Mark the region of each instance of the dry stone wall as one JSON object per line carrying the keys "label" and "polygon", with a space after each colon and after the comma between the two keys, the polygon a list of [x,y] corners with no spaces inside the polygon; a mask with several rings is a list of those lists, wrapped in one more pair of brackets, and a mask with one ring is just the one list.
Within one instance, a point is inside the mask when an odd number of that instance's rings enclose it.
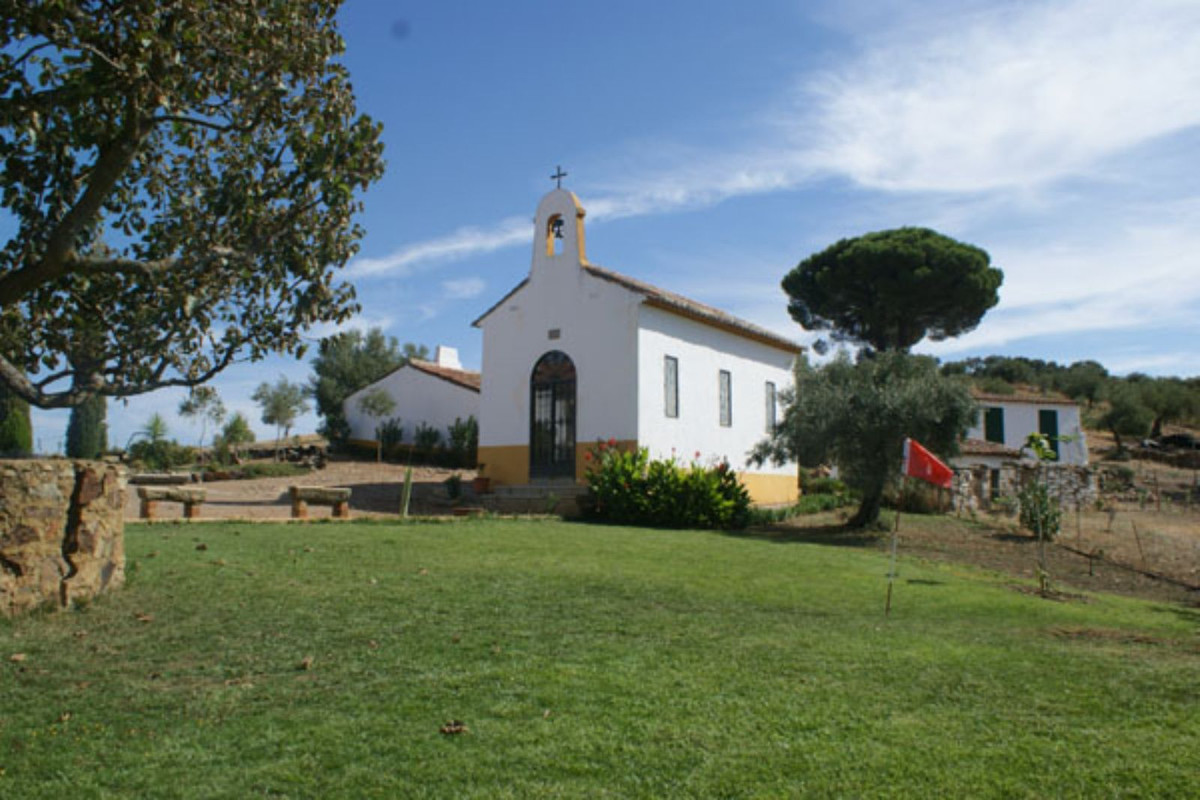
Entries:
{"label": "dry stone wall", "polygon": [[[1094,503],[1098,495],[1096,476],[1092,469],[1085,466],[1052,464],[1041,467],[1035,463],[1019,462],[1007,462],[994,469],[984,466],[955,467],[953,491],[955,509],[972,511],[989,510],[997,498],[1006,497],[1015,498],[1022,487],[1035,480],[1045,482],[1051,497],[1056,499],[1061,507],[1073,508]],[[992,471],[998,472],[993,486]]]}
{"label": "dry stone wall", "polygon": [[59,459],[33,459],[29,460],[0,460],[0,614],[10,616],[48,604],[65,606],[122,585],[125,578],[123,518],[126,477],[124,468],[115,464]]}

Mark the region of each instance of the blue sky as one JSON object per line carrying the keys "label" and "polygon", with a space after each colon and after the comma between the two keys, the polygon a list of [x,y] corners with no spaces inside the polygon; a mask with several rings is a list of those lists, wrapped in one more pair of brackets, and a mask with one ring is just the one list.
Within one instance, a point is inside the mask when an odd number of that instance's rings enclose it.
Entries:
{"label": "blue sky", "polygon": [[[528,272],[534,208],[559,163],[587,211],[589,260],[719,307],[807,343],[813,338],[790,320],[778,281],[803,258],[843,237],[904,225],[927,226],[986,249],[1005,274],[1000,303],[970,335],[917,348],[948,360],[996,353],[1058,360],[1096,359],[1117,373],[1200,375],[1200,3],[1190,0],[1023,2],[788,1],[522,2],[351,0],[340,20],[360,109],[384,123],[387,175],[366,194],[362,250],[344,274],[356,286],[363,311],[351,326],[378,326],[401,341],[456,346],[467,367],[479,367],[481,341],[469,323]],[[270,434],[248,396],[263,379],[308,380],[309,363],[277,358],[233,367],[214,382],[229,409],[246,412],[262,436]],[[174,415],[183,392],[166,391],[109,404],[111,442],[120,447],[154,410],[164,413],[176,438],[193,443],[200,430]],[[67,414],[35,411],[36,445],[43,453],[60,450]],[[311,412],[298,425],[302,433],[316,428]]]}

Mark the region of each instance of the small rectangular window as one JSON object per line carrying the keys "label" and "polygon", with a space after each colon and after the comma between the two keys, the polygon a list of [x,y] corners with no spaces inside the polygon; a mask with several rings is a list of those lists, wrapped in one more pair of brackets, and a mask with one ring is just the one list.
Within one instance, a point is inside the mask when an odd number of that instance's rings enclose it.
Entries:
{"label": "small rectangular window", "polygon": [[664,384],[665,416],[669,418],[677,418],[679,414],[678,397],[678,361],[676,357],[664,356]]}
{"label": "small rectangular window", "polygon": [[731,372],[724,370],[719,370],[719,421],[721,426],[726,427],[731,427],[732,421]]}
{"label": "small rectangular window", "polygon": [[985,440],[989,442],[1004,444],[1004,411],[1002,407],[989,407],[984,410],[984,414]]}
{"label": "small rectangular window", "polygon": [[768,381],[765,385],[765,429],[767,433],[772,433],[775,431],[777,419],[776,415],[777,411],[776,404],[776,385],[772,382]]}

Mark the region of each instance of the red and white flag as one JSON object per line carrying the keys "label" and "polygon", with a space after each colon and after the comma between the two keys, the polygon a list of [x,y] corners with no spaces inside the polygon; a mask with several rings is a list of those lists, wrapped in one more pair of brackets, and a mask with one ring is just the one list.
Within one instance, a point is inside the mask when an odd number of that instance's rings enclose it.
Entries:
{"label": "red and white flag", "polygon": [[949,489],[952,485],[953,470],[913,439],[905,438],[903,448],[903,475],[913,477],[940,487]]}

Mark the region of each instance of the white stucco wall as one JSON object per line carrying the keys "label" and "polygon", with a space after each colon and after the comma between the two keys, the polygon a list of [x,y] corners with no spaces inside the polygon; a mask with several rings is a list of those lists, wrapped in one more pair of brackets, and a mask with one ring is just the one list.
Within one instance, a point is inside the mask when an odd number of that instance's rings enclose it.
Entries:
{"label": "white stucco wall", "polygon": [[[636,299],[630,291],[586,274],[565,259],[561,271],[538,276],[483,321],[483,402],[480,419],[480,446],[528,445],[529,439],[529,382],[534,365],[547,351],[560,350],[571,358],[576,368],[576,441],[582,443],[611,438],[632,439],[636,434],[636,382],[632,367],[636,331]],[[550,331],[558,331],[557,339],[550,339]]]}
{"label": "white stucco wall", "polygon": [[1029,434],[1039,432],[1039,410],[1050,409],[1058,411],[1058,433],[1060,437],[1071,437],[1071,441],[1059,441],[1059,463],[1071,465],[1086,465],[1088,460],[1086,438],[1081,426],[1078,406],[1064,403],[1039,403],[1027,401],[1006,401],[989,398],[979,400],[979,414],[976,423],[967,433],[967,438],[985,439],[985,408],[1002,407],[1004,414],[1004,445],[1021,451]]}
{"label": "white stucco wall", "polygon": [[440,430],[444,442],[447,436],[447,428],[455,422],[456,418],[464,420],[473,415],[478,419],[480,414],[480,393],[421,371],[407,364],[380,380],[348,396],[342,406],[351,430],[351,438],[369,441],[374,441],[376,426],[382,421],[364,414],[359,407],[359,399],[376,388],[384,388],[396,402],[396,407],[390,416],[400,418],[404,432],[403,442],[412,443],[415,428],[422,423]]}
{"label": "white stucco wall", "polygon": [[[791,366],[796,355],[655,307],[640,307],[638,338],[638,440],[656,457],[675,457],[688,462],[698,450],[702,461],[724,458],[736,469],[745,469],[748,450],[767,436],[766,411],[766,382],[771,381],[779,392],[792,384]],[[678,358],[678,418],[665,416],[664,356]],[[731,427],[719,425],[719,370],[731,373],[732,405]],[[768,463],[752,471],[773,474],[796,474],[795,465],[772,466]],[[777,402],[776,417],[782,420],[783,408]]]}
{"label": "white stucco wall", "polygon": [[[547,193],[538,206],[529,283],[478,323],[483,330],[482,387],[483,399],[480,418],[480,447],[529,445],[529,385],[533,367],[541,356],[554,349],[571,357],[576,369],[576,442],[585,443],[607,438],[632,439],[636,434],[636,377],[632,366],[636,341],[637,297],[628,290],[585,273],[579,266],[584,258],[582,211],[572,193],[560,190]],[[563,238],[556,241],[558,253],[547,253],[545,224],[556,215],[563,217]]]}

